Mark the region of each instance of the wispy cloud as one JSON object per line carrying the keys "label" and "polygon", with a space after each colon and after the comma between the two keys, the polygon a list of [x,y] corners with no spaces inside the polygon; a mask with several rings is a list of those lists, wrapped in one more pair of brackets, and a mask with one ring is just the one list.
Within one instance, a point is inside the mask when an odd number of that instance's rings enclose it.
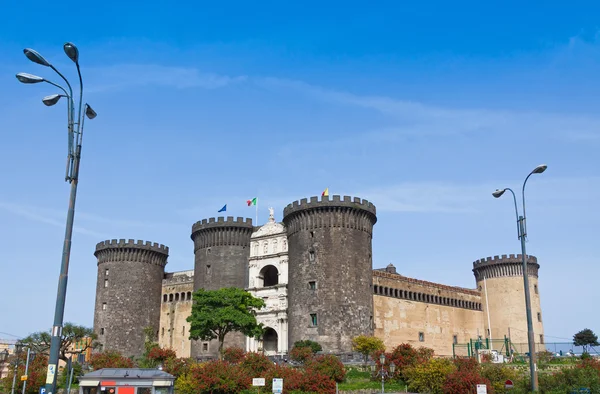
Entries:
{"label": "wispy cloud", "polygon": [[[33,221],[46,224],[64,229],[65,227],[65,221],[55,218],[49,210],[37,207],[27,206],[12,203],[0,202],[0,209],[1,209],[15,215],[23,217]],[[73,231],[82,234],[93,236],[99,238],[107,238],[107,235],[81,226],[74,226]]]}
{"label": "wispy cloud", "polygon": [[87,68],[88,91],[98,92],[124,89],[133,86],[162,86],[179,89],[192,88],[215,89],[242,82],[246,80],[246,76],[227,76],[203,72],[197,68],[187,67],[166,66],[153,64],[119,64],[111,66],[91,68]]}

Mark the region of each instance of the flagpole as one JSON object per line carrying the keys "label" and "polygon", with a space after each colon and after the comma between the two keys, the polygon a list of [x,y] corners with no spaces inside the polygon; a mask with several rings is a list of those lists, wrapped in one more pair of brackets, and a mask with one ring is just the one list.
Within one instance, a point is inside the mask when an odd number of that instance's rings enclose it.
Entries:
{"label": "flagpole", "polygon": [[258,220],[258,198],[256,198],[256,205],[255,203],[256,209],[256,226],[258,226],[259,225]]}

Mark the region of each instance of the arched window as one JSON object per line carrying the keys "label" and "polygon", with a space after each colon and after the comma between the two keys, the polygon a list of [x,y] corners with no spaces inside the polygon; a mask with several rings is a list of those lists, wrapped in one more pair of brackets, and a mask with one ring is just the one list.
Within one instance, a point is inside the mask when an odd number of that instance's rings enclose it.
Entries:
{"label": "arched window", "polygon": [[164,294],[163,297],[163,302],[167,302],[168,297],[167,294]]}
{"label": "arched window", "polygon": [[169,294],[169,302],[173,302],[173,294]]}
{"label": "arched window", "polygon": [[192,294],[191,292],[187,292],[187,300],[191,300],[192,298]]}
{"label": "arched window", "polygon": [[263,267],[259,274],[259,285],[263,282],[261,287],[265,287],[274,286],[278,284],[279,278],[279,273],[276,267],[272,265],[268,265]]}
{"label": "arched window", "polygon": [[175,293],[175,300],[176,302],[179,301],[179,293]]}

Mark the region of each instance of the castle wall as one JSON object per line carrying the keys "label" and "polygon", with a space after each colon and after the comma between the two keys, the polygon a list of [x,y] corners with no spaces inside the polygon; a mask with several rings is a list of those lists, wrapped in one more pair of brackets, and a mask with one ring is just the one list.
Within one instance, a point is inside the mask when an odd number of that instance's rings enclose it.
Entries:
{"label": "castle wall", "polygon": [[323,197],[321,201],[315,197],[294,202],[285,208],[283,221],[287,230],[288,241],[289,273],[288,294],[289,344],[306,339],[318,341],[326,352],[348,352],[352,350],[351,339],[358,335],[372,335],[373,304],[372,289],[372,230],[376,220],[375,206],[368,201],[349,197],[331,196],[334,198]]}
{"label": "castle wall", "polygon": [[373,271],[375,326],[374,335],[382,339],[388,351],[400,344],[407,343],[415,347],[423,346],[434,349],[436,355],[452,356],[452,343],[464,343],[483,334],[483,315],[480,296],[478,291],[443,285],[414,279],[395,274],[378,271]]}
{"label": "castle wall", "polygon": [[[228,217],[226,218],[221,217],[201,220],[193,225],[191,237],[194,243],[194,254],[195,258],[194,273],[194,291],[202,288],[206,290],[215,290],[228,287],[234,287],[242,289],[246,288],[248,283],[248,261],[250,249],[250,238],[253,231],[252,220],[248,219]],[[192,357],[216,357],[218,353],[218,340],[213,340],[208,343],[200,341],[192,341],[191,350]],[[245,347],[245,338],[242,334],[235,332],[226,336],[224,347]]]}
{"label": "castle wall", "polygon": [[158,335],[160,315],[162,280],[164,275],[164,268],[167,263],[168,247],[154,243],[122,239],[118,241],[114,240],[97,243],[95,254],[98,262],[98,267],[94,321],[94,331],[97,335],[102,350],[116,350],[127,356],[138,356],[144,352],[144,328],[149,327]]}
{"label": "castle wall", "polygon": [[[491,337],[495,339],[501,339],[505,336],[510,338],[519,353],[527,352],[527,326],[524,289],[522,255],[507,255],[490,257],[473,262],[475,276],[478,288],[482,295],[482,304],[484,308],[486,333],[488,332],[487,307],[489,308],[489,319],[491,327]],[[528,273],[533,327],[535,341],[537,345],[536,351],[543,350],[544,334],[538,279],[539,265],[535,256],[528,255]]]}
{"label": "castle wall", "polygon": [[190,324],[186,319],[191,315],[192,297],[194,289],[194,274],[193,270],[165,274],[166,275],[162,282],[162,299],[158,340],[159,344],[162,348],[170,348],[176,351],[178,357],[190,357],[191,353],[191,346],[189,335]]}

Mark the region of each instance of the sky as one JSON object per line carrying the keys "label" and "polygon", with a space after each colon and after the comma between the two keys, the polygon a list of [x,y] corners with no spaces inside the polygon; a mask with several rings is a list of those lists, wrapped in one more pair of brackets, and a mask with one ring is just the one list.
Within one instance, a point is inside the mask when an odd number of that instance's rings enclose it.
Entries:
{"label": "sky", "polygon": [[96,280],[95,244],[106,239],[138,239],[166,244],[170,249],[167,272],[193,269],[192,223],[212,216],[226,203],[228,216],[255,217],[244,201],[258,196],[260,224],[265,222],[271,205],[279,221],[287,203],[323,192],[366,198],[378,207],[373,243],[374,269],[393,263],[401,275],[475,289],[472,262],[482,257],[520,252],[511,196],[493,199],[491,191],[509,186],[519,194],[525,177],[539,164],[548,164],[547,172],[529,178],[526,191],[528,233],[527,252],[538,257],[545,342],[567,342],[583,327],[600,332],[600,316],[589,307],[600,300],[595,286],[600,272],[597,249],[600,190],[600,116],[598,110],[600,55],[599,3],[591,2],[391,2],[236,2],[105,1],[98,3],[29,1],[27,6],[7,0],[0,15],[0,268],[4,296],[0,302],[0,338],[13,339],[52,327],[70,186],[64,180],[67,139],[64,101],[49,109],[40,99],[57,91],[50,84],[22,85],[14,77],[20,71],[62,82],[52,70],[28,61],[21,50],[35,48],[77,86],[76,69],[61,48],[69,40],[79,47],[85,99],[99,115],[85,125],[65,315],[64,320],[92,327]]}

